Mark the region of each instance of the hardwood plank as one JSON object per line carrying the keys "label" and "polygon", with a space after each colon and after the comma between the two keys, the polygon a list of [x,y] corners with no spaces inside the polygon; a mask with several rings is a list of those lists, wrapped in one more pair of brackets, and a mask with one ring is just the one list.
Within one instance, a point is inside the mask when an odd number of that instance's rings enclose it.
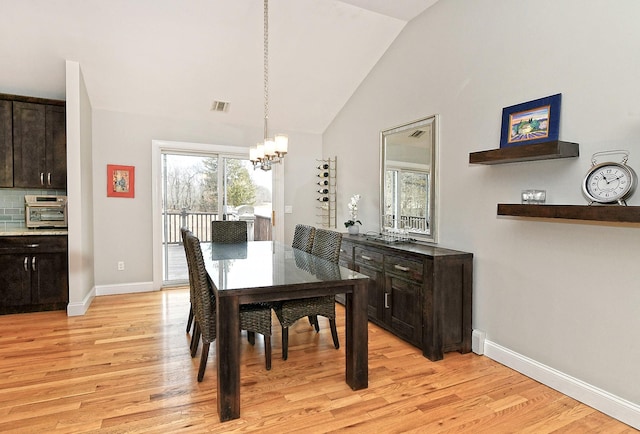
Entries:
{"label": "hardwood plank", "polygon": [[[473,354],[447,353],[442,361],[432,362],[422,356],[421,351],[370,323],[369,328],[369,388],[353,391],[344,381],[345,349],[334,350],[327,320],[321,318],[321,333],[315,333],[307,321],[299,321],[290,329],[289,360],[281,360],[280,327],[273,318],[273,370],[264,370],[264,343],[259,337],[252,347],[243,335],[240,356],[241,419],[219,423],[216,398],[215,351],[212,347],[204,382],[196,382],[199,354],[192,360],[188,350],[189,337],[184,331],[189,305],[188,291],[183,288],[150,293],[97,297],[85,316],[69,318],[59,311],[0,316],[0,432],[99,433],[143,432],[160,433],[296,432],[317,433],[350,431],[356,433],[385,432],[489,432],[579,433],[590,432],[629,433],[638,431],[493,361]],[[338,304],[338,333],[344,343],[344,308]]]}

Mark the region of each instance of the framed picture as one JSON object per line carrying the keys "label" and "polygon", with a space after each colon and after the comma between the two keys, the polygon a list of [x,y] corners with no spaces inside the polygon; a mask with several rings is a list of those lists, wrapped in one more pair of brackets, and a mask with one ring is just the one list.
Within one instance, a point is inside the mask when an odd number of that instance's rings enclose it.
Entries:
{"label": "framed picture", "polygon": [[135,166],[111,165],[110,163],[107,167],[107,196],[110,197],[134,198],[135,186]]}
{"label": "framed picture", "polygon": [[561,94],[558,94],[508,107],[503,109],[500,148],[529,144],[533,144],[558,140],[559,134],[559,127],[561,100]]}

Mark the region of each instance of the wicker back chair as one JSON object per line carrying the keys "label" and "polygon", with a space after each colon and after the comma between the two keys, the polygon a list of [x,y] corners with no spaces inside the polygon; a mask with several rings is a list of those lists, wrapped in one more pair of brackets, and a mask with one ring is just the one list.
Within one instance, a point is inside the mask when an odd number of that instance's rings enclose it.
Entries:
{"label": "wicker back chair", "polygon": [[186,234],[191,231],[186,227],[180,227],[182,243],[185,251],[189,276],[190,300],[190,308],[189,312],[187,325],[186,329],[186,333],[190,332],[192,328],[194,315],[194,308],[193,310],[194,302],[194,286],[192,280],[191,272],[193,268],[189,265],[190,256],[187,252]]}
{"label": "wicker back chair", "polygon": [[238,221],[222,220],[220,221],[212,221],[212,228],[211,237],[213,243],[236,243],[247,242],[247,221]]}
{"label": "wicker back chair", "polygon": [[[288,357],[288,328],[292,325],[299,319],[305,317],[310,317],[310,321],[315,327],[317,333],[319,330],[317,316],[323,316],[329,319],[332,336],[335,348],[339,350],[339,342],[336,325],[335,300],[335,295],[327,296],[289,300],[275,303],[273,307],[281,325],[282,331],[282,357],[285,361]],[[337,232],[323,229],[316,229],[311,252],[315,256],[335,264],[338,264],[342,234]]]}
{"label": "wicker back chair", "polygon": [[[197,331],[192,338],[192,343],[196,337],[196,344],[192,346],[192,357],[194,357],[198,347],[197,343],[201,336],[203,345],[198,375],[198,382],[202,381],[207,363],[210,344],[216,339],[216,302],[211,282],[207,275],[199,239],[190,232],[186,232],[187,253],[191,258],[189,264],[193,266],[192,275],[194,282],[194,300],[195,322]],[[240,325],[241,329],[264,335],[265,349],[266,369],[271,370],[271,308],[258,304],[240,305]]]}
{"label": "wicker back chair", "polygon": [[310,253],[312,248],[315,234],[315,228],[312,226],[300,224],[297,224],[295,228],[293,241],[292,243],[292,247]]}
{"label": "wicker back chair", "polygon": [[338,263],[339,260],[342,234],[338,232],[324,229],[316,229],[311,253],[315,256],[328,260],[334,263]]}

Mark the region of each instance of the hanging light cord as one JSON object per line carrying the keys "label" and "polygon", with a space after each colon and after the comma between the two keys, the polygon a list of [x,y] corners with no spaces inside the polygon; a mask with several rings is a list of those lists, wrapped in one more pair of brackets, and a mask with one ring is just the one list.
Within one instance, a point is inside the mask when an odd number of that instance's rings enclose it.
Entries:
{"label": "hanging light cord", "polygon": [[268,17],[268,0],[263,0],[264,6],[264,31],[263,40],[264,44],[263,51],[263,69],[264,75],[263,79],[264,89],[264,140],[262,144],[259,143],[255,148],[250,148],[250,160],[253,164],[254,170],[258,167],[265,171],[270,170],[273,164],[281,162],[288,149],[288,137],[284,134],[276,134],[270,139],[268,129],[269,107],[269,63],[268,52],[269,48]]}

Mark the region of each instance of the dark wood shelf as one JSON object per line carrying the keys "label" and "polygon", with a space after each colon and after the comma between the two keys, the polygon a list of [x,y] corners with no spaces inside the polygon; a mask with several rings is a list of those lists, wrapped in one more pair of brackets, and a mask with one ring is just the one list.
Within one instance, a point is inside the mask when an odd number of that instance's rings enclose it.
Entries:
{"label": "dark wood shelf", "polygon": [[482,164],[489,165],[519,162],[576,157],[579,157],[579,147],[578,143],[559,141],[548,142],[529,145],[522,145],[485,151],[474,152],[469,154],[469,163],[474,164]]}
{"label": "dark wood shelf", "polygon": [[529,217],[536,218],[567,219],[613,222],[640,223],[640,206],[600,205],[534,205],[512,204],[497,204],[497,214],[501,216]]}

